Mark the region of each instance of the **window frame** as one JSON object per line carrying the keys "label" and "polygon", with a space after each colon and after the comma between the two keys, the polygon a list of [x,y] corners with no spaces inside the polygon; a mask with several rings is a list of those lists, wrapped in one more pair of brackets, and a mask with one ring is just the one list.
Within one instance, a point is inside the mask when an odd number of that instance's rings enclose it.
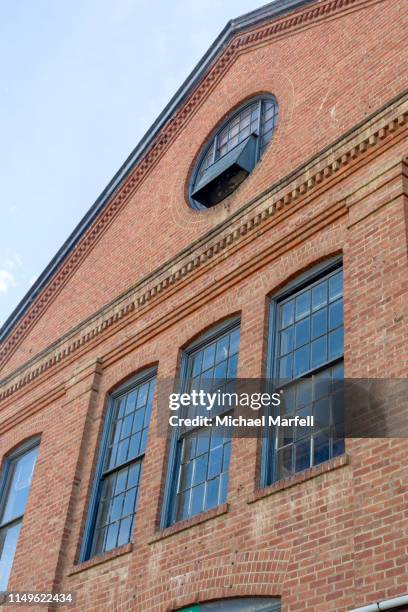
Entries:
{"label": "window frame", "polygon": [[[277,357],[277,320],[278,304],[297,292],[318,281],[327,275],[340,269],[344,269],[342,255],[338,255],[324,261],[314,266],[310,269],[301,274],[288,283],[269,298],[268,317],[268,325],[266,345],[267,354],[266,357],[266,377],[270,386],[272,386],[275,376],[275,366]],[[265,432],[261,449],[261,465],[259,481],[260,488],[273,484],[274,481],[272,477],[275,471],[276,452],[275,454],[276,429],[274,428],[273,433],[268,435],[268,428],[265,428]],[[344,351],[343,355],[316,367],[301,375],[303,376],[320,371],[344,359]],[[270,408],[267,416],[273,415]]]}
{"label": "window frame", "polygon": [[[104,465],[112,423],[113,413],[115,402],[118,397],[130,391],[135,387],[141,385],[157,376],[157,366],[153,366],[141,371],[127,380],[111,393],[107,397],[107,408],[104,417],[104,422],[101,436],[98,442],[97,460],[95,470],[93,476],[92,489],[89,497],[87,513],[78,562],[83,562],[116,550],[120,547],[116,547],[108,551],[103,551],[99,553],[93,554],[92,551],[100,501],[102,490],[102,483],[105,476]],[[133,459],[126,462],[122,465],[111,470],[112,471],[119,470],[132,462],[143,461],[146,452],[146,448],[145,451]],[[133,522],[129,543],[133,541],[134,526]],[[138,509],[135,509],[135,516]]]}
{"label": "window frame", "polygon": [[[8,488],[10,484],[10,475],[12,464],[18,460],[19,458],[40,446],[41,439],[41,435],[35,435],[20,444],[10,452],[5,455],[2,467],[0,481],[0,518],[4,510],[7,500],[8,492]],[[5,523],[0,525],[0,529],[9,528],[13,525],[19,523],[23,523],[34,477],[35,468],[37,464],[38,454],[37,454],[31,483],[24,512]],[[14,555],[16,554],[19,538],[17,538],[16,549]]]}
{"label": "window frame", "polygon": [[[271,100],[275,105],[277,120],[271,136],[271,141],[278,125],[279,115],[279,105],[276,96],[271,93],[264,93],[252,97],[241,104],[228,114],[217,126],[210,135],[207,142],[202,148],[200,154],[195,162],[193,171],[189,182],[188,191],[189,206],[195,210],[208,210],[208,208],[194,199],[192,195],[197,182],[202,164],[210,149],[213,148],[212,162],[208,167],[220,160],[224,156],[216,158],[217,147],[217,139],[226,126],[249,107],[258,102],[259,106],[259,112],[257,130],[257,136],[255,160],[255,165],[259,162],[265,149],[266,149],[270,141],[265,146],[261,153],[261,147],[262,107],[262,102]],[[233,150],[234,147],[229,150]]]}
{"label": "window frame", "polygon": [[258,604],[262,605],[264,612],[281,612],[281,597],[259,596],[256,595],[250,596],[245,595],[240,597],[234,597],[210,600],[197,603],[186,607],[180,608],[175,612],[208,612],[227,609],[233,612],[243,612],[242,605],[240,610],[235,606],[243,603],[247,606],[250,605],[252,610]]}
{"label": "window frame", "polygon": [[[171,522],[171,515],[176,493],[176,488],[177,482],[176,471],[178,455],[178,444],[182,427],[178,426],[172,428],[168,454],[168,461],[164,489],[163,504],[160,521],[160,530],[178,524],[180,520]],[[240,325],[241,319],[240,315],[235,315],[213,326],[182,350],[181,357],[179,380],[178,388],[174,390],[180,393],[184,392],[188,378],[189,360],[191,355],[219,336],[234,330],[236,328],[240,329]],[[199,515],[200,513],[188,518],[183,520],[189,520]],[[239,362],[239,351],[238,353],[238,364]]]}

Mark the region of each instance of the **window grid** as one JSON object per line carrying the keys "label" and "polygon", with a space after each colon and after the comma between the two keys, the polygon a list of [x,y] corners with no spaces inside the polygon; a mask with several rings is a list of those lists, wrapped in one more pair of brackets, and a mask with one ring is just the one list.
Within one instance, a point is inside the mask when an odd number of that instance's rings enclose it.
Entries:
{"label": "window grid", "polygon": [[20,449],[15,455],[8,460],[6,481],[0,506],[0,591],[6,590],[11,570],[19,536],[31,486],[33,474],[38,454],[38,441],[34,447],[32,443],[24,450]]}
{"label": "window grid", "polygon": [[216,161],[220,159],[236,146],[252,134],[258,134],[259,140],[257,159],[261,156],[264,150],[271,139],[277,124],[278,112],[278,106],[275,100],[271,98],[259,99],[247,105],[230,119],[215,136],[212,141],[200,164],[194,183],[198,183],[206,170]]}
{"label": "window grid", "polygon": [[278,331],[277,338],[278,376],[284,382],[303,375],[343,355],[343,315],[342,270],[336,272],[295,294],[278,305]]}
{"label": "window grid", "polygon": [[[222,428],[197,428],[180,432],[177,444],[176,484],[171,519],[172,523],[195,515],[225,502],[227,498],[228,484],[228,474],[231,444],[231,434]],[[239,346],[239,328],[235,328],[219,336],[188,356],[186,372],[188,377],[185,391],[204,389],[208,392],[216,389],[221,391],[231,386],[236,378]],[[199,406],[195,411],[187,407],[188,416],[195,416],[200,410]]]}
{"label": "window grid", "polygon": [[257,101],[244,109],[238,114],[221,130],[217,138],[217,143],[215,159],[217,160],[222,157],[251,134],[256,132],[258,128],[260,107],[261,103]]}
{"label": "window grid", "polygon": [[155,378],[153,377],[136,385],[119,396],[113,399],[113,403],[108,440],[103,459],[103,469],[99,486],[99,497],[97,505],[95,526],[91,551],[93,556],[113,549],[130,541],[133,528],[134,517],[137,505],[140,479],[150,421],[155,383]]}
{"label": "window grid", "polygon": [[327,460],[344,452],[343,369],[344,336],[343,325],[343,269],[337,269],[291,295],[277,304],[277,329],[276,338],[275,375],[284,392],[280,415],[291,417],[298,415],[302,418],[309,416],[314,416],[314,428],[278,428],[275,438],[275,452],[274,479],[280,479]]}

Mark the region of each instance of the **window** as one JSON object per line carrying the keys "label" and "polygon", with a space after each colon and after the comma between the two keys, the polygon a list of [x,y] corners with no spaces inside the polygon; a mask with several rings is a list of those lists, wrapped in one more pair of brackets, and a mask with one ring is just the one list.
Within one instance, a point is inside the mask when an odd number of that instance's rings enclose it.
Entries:
{"label": "window", "polygon": [[244,598],[226,599],[204,603],[196,604],[180,610],[177,612],[281,612],[280,598],[270,598],[254,597],[252,598]]}
{"label": "window", "polygon": [[278,106],[274,96],[267,96],[254,99],[244,105],[223,123],[202,153],[193,176],[190,193],[190,200],[193,208],[201,208],[214,206],[232,193],[249,174],[261,156],[272,137],[277,124],[278,112]]}
{"label": "window", "polygon": [[94,556],[128,543],[131,539],[136,509],[143,461],[146,445],[152,408],[152,402],[155,385],[155,372],[150,370],[131,381],[112,395],[110,399],[97,473],[97,479],[91,504],[91,513],[85,541],[86,547],[82,558]]}
{"label": "window", "polygon": [[294,473],[318,464],[344,452],[343,375],[343,354],[344,350],[343,327],[343,280],[342,269],[337,261],[337,265],[324,264],[317,269],[314,274],[302,279],[271,303],[272,340],[270,376],[283,392],[283,401],[279,412],[286,417],[298,417],[314,416],[314,427],[277,427],[272,444],[266,483],[287,477]]}
{"label": "window", "polygon": [[0,591],[6,591],[16,549],[19,535],[30,490],[34,470],[38,453],[38,438],[23,445],[6,460],[1,491],[0,514]]}
{"label": "window", "polygon": [[[188,518],[225,502],[227,498],[229,464],[231,445],[231,435],[220,428],[197,427],[177,430],[174,435],[169,470],[170,476],[166,498],[170,497],[165,524],[169,524]],[[186,351],[183,362],[182,392],[204,389],[206,391],[231,389],[237,374],[239,343],[239,325],[236,319],[222,325],[205,336]]]}

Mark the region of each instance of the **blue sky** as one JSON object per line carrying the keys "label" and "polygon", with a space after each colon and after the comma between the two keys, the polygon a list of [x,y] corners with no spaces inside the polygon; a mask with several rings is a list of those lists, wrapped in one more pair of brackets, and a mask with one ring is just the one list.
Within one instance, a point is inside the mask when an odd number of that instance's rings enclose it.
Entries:
{"label": "blue sky", "polygon": [[230,18],[236,17],[263,4],[262,0],[160,0],[150,2],[142,0],[4,0],[0,4],[0,324],[2,324],[175,92]]}

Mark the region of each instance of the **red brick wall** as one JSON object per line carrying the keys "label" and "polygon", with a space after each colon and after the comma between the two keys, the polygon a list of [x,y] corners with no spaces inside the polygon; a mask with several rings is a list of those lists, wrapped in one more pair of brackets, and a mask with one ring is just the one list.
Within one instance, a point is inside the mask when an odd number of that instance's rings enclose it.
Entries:
{"label": "red brick wall", "polygon": [[[344,8],[323,21],[277,36],[267,44],[256,44],[238,56],[235,61],[207,96],[169,149],[130,200],[41,318],[3,370],[6,374],[46,346],[185,247],[235,210],[308,159],[408,86],[404,45],[406,34],[406,0],[387,0],[364,3],[357,12]],[[262,161],[241,188],[221,205],[204,214],[189,209],[185,199],[186,180],[194,159],[204,142],[221,118],[244,99],[262,91],[274,92],[280,105],[279,128]]]}
{"label": "red brick wall", "polygon": [[[207,327],[236,312],[241,314],[240,376],[257,377],[265,372],[267,297],[292,278],[323,259],[342,252],[344,261],[345,363],[346,376],[407,377],[408,337],[407,192],[405,163],[407,132],[402,122],[379,138],[376,147],[355,155],[331,178],[272,215],[269,226],[244,236],[231,250],[146,307],[121,327],[114,328],[85,345],[79,357],[70,354],[0,403],[0,457],[31,434],[42,433],[40,451],[10,583],[10,589],[76,592],[75,610],[108,610],[165,611],[207,599],[245,595],[281,596],[283,611],[345,612],[353,607],[405,593],[408,576],[408,449],[406,440],[346,440],[347,455],[297,475],[293,480],[258,491],[259,442],[251,440],[233,440],[228,505],[192,520],[183,530],[157,531],[167,459],[166,440],[156,435],[157,407],[155,402],[145,460],[133,544],[94,561],[77,564],[107,397],[112,388],[142,368],[155,363],[160,377],[176,376],[181,347]],[[7,368],[17,365],[31,345],[33,353],[74,324],[229,213],[224,205],[200,216],[188,209],[180,197],[191,158],[215,120],[248,90],[270,89],[289,105],[282,104],[282,123],[269,152],[244,186],[230,200],[233,209],[274,182],[403,88],[403,61],[401,1],[367,3],[366,8],[256,49],[238,59],[186,129],[142,188],[95,248]],[[137,250],[138,232],[152,231]],[[319,92],[327,92],[327,97],[318,115]],[[160,248],[155,242],[160,215]],[[377,68],[364,78],[370,63]],[[336,106],[335,122],[328,110]],[[310,55],[310,71],[303,68]]]}

